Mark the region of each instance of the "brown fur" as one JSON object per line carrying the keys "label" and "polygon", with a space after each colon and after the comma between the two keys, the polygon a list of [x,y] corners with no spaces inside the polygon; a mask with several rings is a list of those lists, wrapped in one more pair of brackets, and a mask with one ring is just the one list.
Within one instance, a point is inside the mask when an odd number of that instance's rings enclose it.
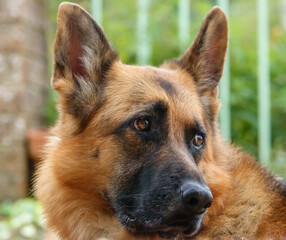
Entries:
{"label": "brown fur", "polygon": [[[163,102],[168,108],[168,121],[170,128],[168,140],[175,149],[179,149],[185,169],[195,169],[197,165],[212,193],[214,200],[205,216],[199,232],[192,239],[286,239],[286,211],[285,184],[270,174],[251,157],[238,148],[225,143],[220,134],[216,121],[220,104],[217,98],[217,86],[222,74],[224,58],[227,45],[227,23],[224,13],[218,8],[213,8],[204,21],[195,41],[181,58],[164,64],[160,68],[123,65],[110,46],[102,30],[85,11],[75,4],[63,3],[59,9],[57,38],[55,44],[55,65],[52,85],[59,93],[59,119],[56,126],[52,129],[44,160],[37,172],[36,181],[36,195],[42,203],[48,227],[51,233],[50,239],[95,239],[103,236],[121,240],[136,239],[149,240],[162,239],[156,234],[141,237],[132,235],[120,224],[108,199],[113,197],[117,182],[124,182],[126,177],[144,164],[139,162],[130,166],[126,176],[121,167],[130,163],[125,160],[119,138],[113,134],[121,123],[146,107],[146,103],[153,101]],[[187,161],[189,154],[184,148],[184,125],[192,124],[197,120],[202,122],[207,132],[205,155],[197,162]],[[124,141],[132,147],[129,154],[141,154],[145,147],[134,132],[128,129]],[[161,152],[161,157],[168,158],[168,147]],[[182,233],[179,239],[188,239]]]}

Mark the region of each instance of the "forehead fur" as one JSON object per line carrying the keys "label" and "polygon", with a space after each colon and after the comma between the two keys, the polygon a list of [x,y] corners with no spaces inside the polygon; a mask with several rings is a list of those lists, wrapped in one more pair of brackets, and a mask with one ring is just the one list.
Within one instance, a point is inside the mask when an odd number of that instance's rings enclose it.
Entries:
{"label": "forehead fur", "polygon": [[117,124],[123,121],[137,113],[141,110],[150,102],[160,102],[165,104],[168,108],[171,118],[174,117],[179,121],[186,122],[191,122],[194,118],[201,120],[202,115],[201,108],[201,104],[196,89],[195,83],[190,75],[182,69],[174,69],[160,68],[145,66],[145,67],[125,65],[119,61],[114,63],[106,76],[106,85],[104,89],[102,107],[95,116],[93,121],[99,120],[109,122],[107,119],[112,119],[112,124]]}

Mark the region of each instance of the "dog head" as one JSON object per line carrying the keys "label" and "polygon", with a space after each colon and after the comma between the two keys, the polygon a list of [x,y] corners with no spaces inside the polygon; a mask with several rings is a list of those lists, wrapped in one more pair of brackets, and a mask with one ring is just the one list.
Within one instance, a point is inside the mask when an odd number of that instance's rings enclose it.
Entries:
{"label": "dog head", "polygon": [[[47,155],[48,160],[44,162],[38,177],[37,194],[43,202],[49,225],[56,229],[60,235],[67,236],[67,231],[61,230],[59,225],[66,225],[70,229],[78,224],[84,226],[87,231],[94,227],[93,222],[102,215],[114,215],[130,236],[173,238],[180,234],[192,236],[197,233],[207,210],[212,205],[209,211],[219,205],[219,193],[216,187],[223,182],[220,170],[214,161],[214,150],[218,133],[216,122],[219,105],[217,97],[218,91],[218,84],[222,74],[225,55],[227,47],[227,21],[223,12],[217,7],[213,8],[204,20],[197,36],[192,44],[180,58],[165,63],[159,67],[124,65],[110,45],[100,26],[92,19],[88,13],[75,4],[63,3],[60,7],[58,17],[58,29],[55,44],[55,59],[52,85],[59,93],[59,120],[53,131],[57,138]],[[46,180],[47,185],[62,197],[48,201],[43,187],[45,175],[44,171],[49,171],[51,181]],[[68,218],[73,210],[81,213],[76,222]],[[60,204],[65,198],[65,208]]]}

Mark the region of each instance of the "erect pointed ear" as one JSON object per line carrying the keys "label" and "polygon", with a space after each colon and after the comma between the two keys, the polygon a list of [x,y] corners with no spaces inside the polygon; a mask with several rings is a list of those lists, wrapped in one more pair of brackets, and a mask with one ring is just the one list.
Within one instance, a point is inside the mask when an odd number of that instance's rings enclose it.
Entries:
{"label": "erect pointed ear", "polygon": [[52,82],[52,86],[60,93],[60,103],[64,113],[68,113],[76,117],[83,119],[87,119],[89,114],[94,108],[99,99],[99,91],[104,79],[104,75],[114,61],[118,59],[117,55],[112,49],[102,29],[88,13],[78,5],[69,3],[62,3],[59,8],[58,13],[58,26],[54,48],[55,57],[54,62],[54,70]]}
{"label": "erect pointed ear", "polygon": [[208,14],[204,20],[194,42],[192,44],[187,50],[182,57],[176,60],[177,64],[178,64],[192,75],[197,85],[200,94],[203,95],[205,94],[210,95],[217,96],[217,86],[222,75],[225,57],[228,41],[228,28],[226,16],[219,7],[214,7]]}

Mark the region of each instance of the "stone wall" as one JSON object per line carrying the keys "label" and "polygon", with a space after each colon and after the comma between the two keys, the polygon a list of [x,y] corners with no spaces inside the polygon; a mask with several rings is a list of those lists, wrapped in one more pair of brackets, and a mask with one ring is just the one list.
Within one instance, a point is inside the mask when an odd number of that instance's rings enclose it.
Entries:
{"label": "stone wall", "polygon": [[47,47],[45,34],[46,26],[44,0],[0,0],[0,201],[4,199],[14,199],[27,196],[27,162],[26,133],[28,129],[41,127],[44,102],[48,87],[49,81],[47,66]]}

